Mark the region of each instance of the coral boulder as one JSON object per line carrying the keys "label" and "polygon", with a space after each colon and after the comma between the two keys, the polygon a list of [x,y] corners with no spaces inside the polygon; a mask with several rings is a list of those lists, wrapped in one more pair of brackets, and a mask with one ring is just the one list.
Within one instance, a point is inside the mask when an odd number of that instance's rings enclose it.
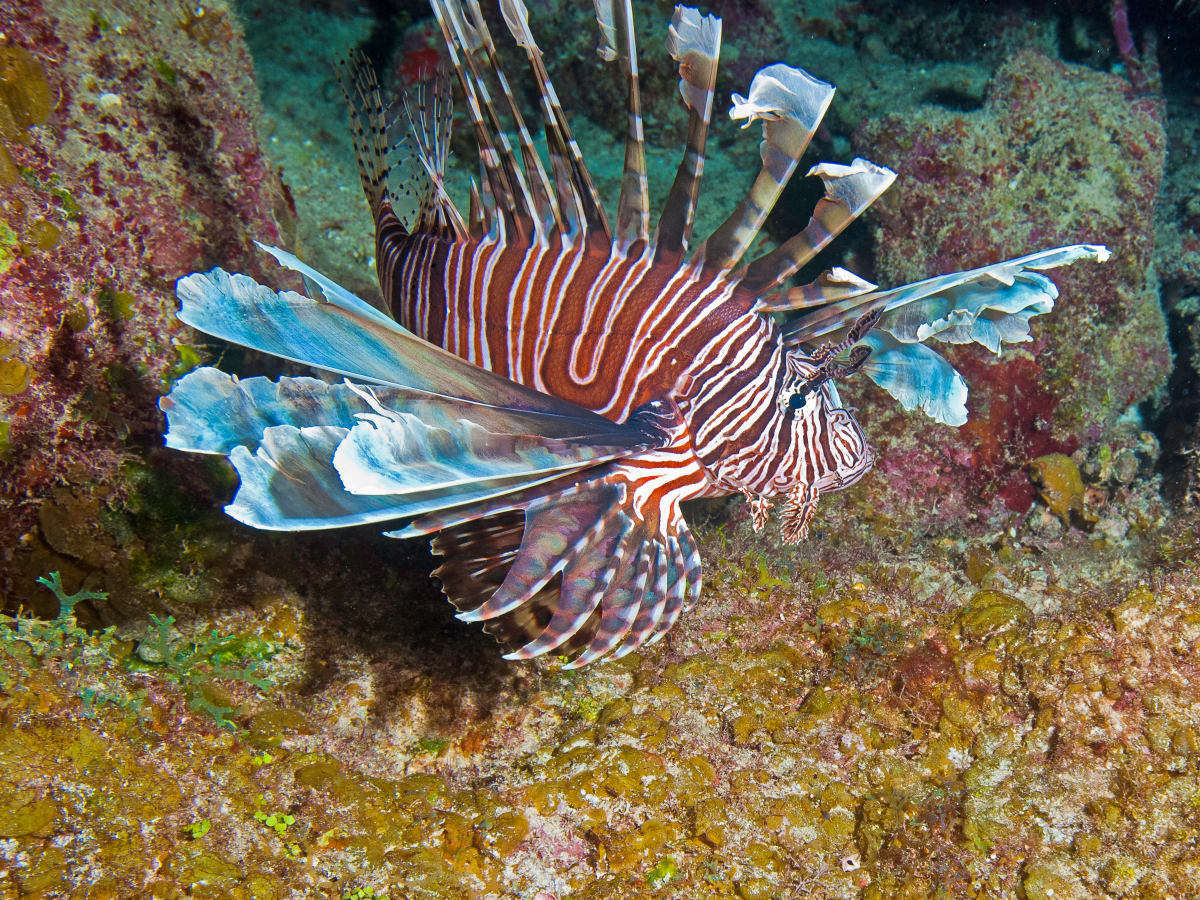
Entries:
{"label": "coral boulder", "polygon": [[196,364],[205,352],[175,319],[174,280],[196,269],[218,264],[257,271],[252,238],[279,243],[293,215],[278,173],[262,154],[256,131],[258,99],[242,34],[224,1],[194,7],[142,1],[80,5],[61,0],[32,0],[0,9],[0,315],[0,544],[28,547],[41,539],[29,530],[52,485],[105,485],[114,503],[121,496],[120,463],[160,442],[161,419],[155,401],[174,375]]}
{"label": "coral boulder", "polygon": [[856,150],[900,173],[896,184],[875,207],[877,279],[886,284],[910,282],[942,272],[972,268],[1047,247],[1075,243],[1106,243],[1113,253],[1105,265],[1083,264],[1052,273],[1062,293],[1052,314],[1033,319],[1033,342],[1006,348],[1001,357],[990,357],[978,347],[941,347],[970,384],[969,422],[958,430],[929,426],[920,413],[906,413],[870,387],[850,386],[881,460],[872,486],[880,509],[938,528],[1028,509],[1035,491],[1024,467],[1033,459],[1101,441],[1122,415],[1163,383],[1171,367],[1165,324],[1152,267],[1155,201],[1164,168],[1165,138],[1159,105],[1118,78],[1027,51],[1015,55],[994,74],[983,108],[968,113],[924,105],[906,114],[868,120],[855,136]]}

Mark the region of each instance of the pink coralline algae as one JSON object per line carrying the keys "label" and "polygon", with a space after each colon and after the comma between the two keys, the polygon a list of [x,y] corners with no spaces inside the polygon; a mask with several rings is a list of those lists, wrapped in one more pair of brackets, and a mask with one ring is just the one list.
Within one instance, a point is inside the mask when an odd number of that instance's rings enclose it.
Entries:
{"label": "pink coralline algae", "polygon": [[[145,1],[85,4],[60,0],[33,0],[0,8],[4,107],[9,114],[0,148],[0,257],[0,365],[9,376],[0,397],[0,540],[10,546],[30,527],[37,505],[55,483],[107,484],[119,493],[118,466],[133,450],[157,444],[161,425],[154,401],[172,375],[195,364],[203,353],[174,316],[173,282],[179,275],[220,262],[258,268],[251,239],[287,243],[293,212],[278,175],[261,151],[256,133],[258,106],[251,65],[239,27],[223,2],[184,7]],[[36,111],[39,90],[49,98],[40,115],[21,113],[27,107]]]}
{"label": "pink coralline algae", "polygon": [[939,272],[980,266],[1042,246],[1079,242],[1105,243],[1114,251],[1107,266],[1076,267],[1055,277],[1062,293],[1053,312],[1032,322],[1033,342],[1007,349],[1001,358],[982,356],[977,347],[947,348],[947,356],[971,384],[968,423],[960,429],[930,428],[868,389],[852,386],[881,461],[872,487],[879,507],[902,517],[918,513],[935,528],[1027,510],[1035,494],[1024,467],[1033,458],[1102,440],[1121,415],[1163,383],[1171,366],[1165,324],[1152,271],[1155,199],[1163,173],[1165,137],[1155,100],[1138,95],[1121,79],[1028,52],[1018,53],[995,74],[983,109],[965,113],[923,106],[914,114],[869,120],[855,136],[856,148],[901,173],[894,187],[875,205],[877,278],[900,284]]}

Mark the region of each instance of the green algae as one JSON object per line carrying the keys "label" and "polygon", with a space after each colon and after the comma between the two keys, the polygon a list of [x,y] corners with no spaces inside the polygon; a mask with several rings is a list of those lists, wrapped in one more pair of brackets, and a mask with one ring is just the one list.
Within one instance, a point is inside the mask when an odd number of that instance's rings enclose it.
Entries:
{"label": "green algae", "polygon": [[22,361],[15,359],[2,359],[0,363],[0,394],[10,396],[22,393],[28,388],[32,377],[32,373],[29,367]]}
{"label": "green algae", "polygon": [[132,668],[157,670],[182,687],[189,702],[194,708],[207,714],[221,727],[232,730],[237,726],[230,717],[236,707],[228,704],[228,694],[213,679],[241,682],[263,690],[271,686],[265,663],[280,652],[282,646],[253,635],[221,635],[214,631],[199,639],[181,640],[172,634],[173,616],[163,619],[150,615],[153,625],[137,643],[131,661]]}
{"label": "green algae", "polygon": [[186,834],[193,840],[197,840],[202,838],[210,832],[212,828],[212,824],[210,819],[205,818],[185,825],[182,830]]}
{"label": "green algae", "polygon": [[679,877],[678,867],[674,859],[668,856],[660,860],[646,875],[646,880],[649,885],[654,888],[662,886]]}
{"label": "green algae", "polygon": [[135,315],[137,298],[128,291],[117,289],[111,286],[107,286],[99,292],[97,299],[98,305],[109,313],[112,318],[119,322],[128,321]]}
{"label": "green algae", "polygon": [[0,220],[0,274],[8,271],[17,258],[20,246],[20,241],[18,235],[7,222]]}
{"label": "green algae", "polygon": [[156,57],[151,60],[151,66],[164,80],[169,86],[176,86],[178,79],[178,74],[176,70],[160,57]]}

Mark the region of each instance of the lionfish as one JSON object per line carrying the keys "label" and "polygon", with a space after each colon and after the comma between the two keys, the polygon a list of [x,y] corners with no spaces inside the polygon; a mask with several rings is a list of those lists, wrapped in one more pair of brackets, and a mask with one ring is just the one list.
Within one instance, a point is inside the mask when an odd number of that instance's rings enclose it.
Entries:
{"label": "lionfish", "polygon": [[[678,5],[667,38],[688,120],[685,152],[652,232],[631,0],[596,0],[601,56],[619,64],[627,87],[628,115],[623,178],[614,222],[609,220],[556,94],[521,0],[500,0],[500,11],[537,84],[549,172],[497,60],[496,47],[477,0],[431,0],[450,61],[438,76],[389,108],[368,65],[352,63],[344,73],[361,176],[376,228],[378,278],[390,317],[280,249],[262,248],[304,278],[309,294],[276,291],[219,268],[180,279],[181,321],[210,335],[346,378],[339,383],[309,377],[237,378],[209,366],[190,373],[162,400],[171,448],[228,455],[241,480],[228,514],[258,529],[305,530],[399,520],[390,537],[428,536],[444,563],[434,572],[462,620],[479,621],[519,660],[556,652],[574,669],[604,657],[617,658],[660,639],[701,593],[701,556],[680,508],[684,500],[735,494],[748,498],[756,531],[780,497],[783,539],[801,541],[821,495],[856,483],[874,463],[864,434],[834,383],[860,371],[904,404],[952,426],[966,421],[966,384],[926,342],[978,343],[998,354],[1002,343],[1028,341],[1030,317],[1050,311],[1058,290],[1040,271],[1108,252],[1099,245],[1072,245],[885,291],[840,267],[803,286],[789,286],[792,277],[888,187],[896,173],[862,159],[811,168],[826,189],[805,229],[758,259],[745,259],[831,102],[835,88],[799,69],[773,63],[755,74],[747,96],[732,95],[731,118],[762,122],[761,169],[744,200],[713,234],[691,250],[721,38],[721,20]],[[454,75],[479,149],[480,173],[464,217],[445,186]],[[799,312],[784,324],[773,314]]]}

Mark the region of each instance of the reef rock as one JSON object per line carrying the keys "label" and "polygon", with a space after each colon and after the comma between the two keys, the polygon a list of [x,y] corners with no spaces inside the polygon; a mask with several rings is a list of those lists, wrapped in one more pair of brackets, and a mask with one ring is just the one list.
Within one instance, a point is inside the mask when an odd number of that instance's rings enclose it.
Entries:
{"label": "reef rock", "polygon": [[255,126],[259,113],[252,66],[240,29],[224,0],[196,5],[157,4],[146,0],[78,4],[63,0],[32,0],[0,7],[0,297],[0,543],[13,548],[53,484],[108,485],[111,496],[120,498],[119,464],[134,452],[160,443],[161,418],[155,402],[173,375],[190,368],[205,354],[174,317],[173,283],[181,274],[218,264],[252,272],[259,268],[251,239],[288,244],[292,210],[279,176],[262,154]]}
{"label": "reef rock", "polygon": [[880,458],[870,486],[873,504],[886,514],[943,527],[1028,509],[1035,492],[1024,466],[1045,454],[1070,452],[1103,439],[1122,414],[1164,383],[1171,366],[1165,324],[1152,267],[1155,199],[1164,170],[1165,134],[1155,99],[1136,95],[1122,79],[1026,51],[1015,55],[995,73],[982,109],[965,113],[926,105],[906,114],[868,120],[855,136],[856,151],[899,172],[896,184],[875,206],[877,279],[886,285],[979,266],[1040,248],[1079,242],[1108,244],[1113,256],[1105,265],[1081,265],[1052,275],[1062,292],[1053,313],[1032,320],[1033,340],[992,358],[975,347],[945,347],[947,356],[963,374],[971,388],[968,424],[958,429],[931,427],[920,413],[906,413],[869,385],[847,384]]}

